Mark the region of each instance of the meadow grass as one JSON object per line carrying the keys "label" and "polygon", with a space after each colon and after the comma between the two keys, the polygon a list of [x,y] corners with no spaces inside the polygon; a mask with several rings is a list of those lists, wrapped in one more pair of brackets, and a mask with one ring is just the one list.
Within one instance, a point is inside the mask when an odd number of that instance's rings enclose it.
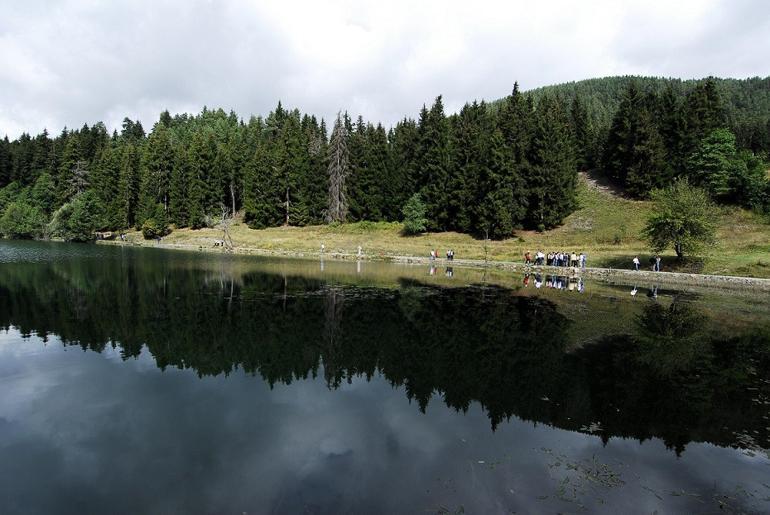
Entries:
{"label": "meadow grass", "polygon": [[[243,251],[254,250],[292,254],[318,254],[323,243],[327,254],[355,255],[360,245],[366,257],[384,258],[400,256],[428,256],[431,249],[436,249],[441,257],[449,248],[454,249],[457,259],[521,261],[524,251],[571,251],[587,253],[589,267],[631,268],[631,258],[637,254],[645,265],[652,252],[640,234],[652,208],[651,202],[626,199],[596,186],[582,178],[578,190],[579,208],[566,218],[562,226],[541,233],[534,231],[519,231],[511,238],[500,241],[488,241],[456,232],[428,233],[416,236],[402,236],[402,224],[387,222],[364,222],[302,227],[277,227],[254,231],[238,220],[232,225],[231,234],[236,247]],[[672,250],[663,254],[663,269],[706,273],[770,278],[770,223],[757,214],[739,208],[724,208],[718,222],[718,243],[707,250],[706,256],[681,263],[677,262]],[[163,240],[165,244],[208,248],[213,247],[214,240],[222,238],[222,230],[212,228],[196,230],[185,229],[175,230]],[[128,236],[134,241],[141,240],[141,233],[132,233]]]}

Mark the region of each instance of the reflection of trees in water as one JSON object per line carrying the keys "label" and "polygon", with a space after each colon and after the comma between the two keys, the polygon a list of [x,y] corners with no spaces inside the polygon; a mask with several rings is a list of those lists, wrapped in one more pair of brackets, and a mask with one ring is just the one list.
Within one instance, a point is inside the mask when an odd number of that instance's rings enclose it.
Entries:
{"label": "reflection of trees in water", "polygon": [[512,416],[574,430],[596,431],[605,439],[615,435],[643,438],[659,437],[678,450],[691,440],[706,440],[725,445],[735,444],[734,432],[757,431],[755,442],[768,442],[764,408],[756,409],[757,395],[768,393],[770,362],[768,336],[758,331],[721,340],[708,333],[708,321],[690,304],[676,301],[667,307],[652,301],[638,318],[633,334],[604,337],[600,342],[566,354],[567,333],[573,325],[547,299],[512,295],[509,290],[493,287],[441,289],[410,282],[395,290],[333,286],[311,279],[253,272],[234,279],[226,270],[204,271],[160,261],[129,266],[117,261],[97,269],[79,261],[49,266],[8,265],[0,269],[0,324],[16,326],[22,333],[55,334],[68,343],[99,351],[114,342],[126,357],[138,355],[144,343],[160,367],[192,368],[202,375],[229,373],[238,368],[261,376],[271,384],[316,376],[322,363],[327,384],[333,388],[360,375],[369,378],[379,372],[424,410],[434,394],[455,410],[464,411],[475,401],[483,404],[493,427]]}
{"label": "reflection of trees in water", "polygon": [[705,335],[707,319],[687,302],[675,300],[667,307],[655,302],[648,304],[637,319],[637,330],[635,334],[639,352],[638,359],[664,375],[669,375],[690,367],[696,359],[708,359],[707,353],[711,350]]}

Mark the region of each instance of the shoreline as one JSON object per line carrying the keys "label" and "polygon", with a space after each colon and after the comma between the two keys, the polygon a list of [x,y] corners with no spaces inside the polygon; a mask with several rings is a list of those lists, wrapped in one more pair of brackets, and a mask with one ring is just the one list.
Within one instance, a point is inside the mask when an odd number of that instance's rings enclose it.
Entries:
{"label": "shoreline", "polygon": [[198,245],[157,243],[145,244],[134,241],[98,240],[96,244],[200,252],[212,254],[230,254],[313,260],[325,259],[337,261],[360,261],[384,262],[411,265],[455,266],[465,268],[490,268],[521,273],[539,273],[554,274],[570,277],[585,277],[610,283],[635,284],[666,284],[739,290],[770,291],[770,279],[748,277],[674,272],[654,272],[646,270],[634,270],[588,267],[584,269],[569,267],[537,266],[509,261],[489,261],[470,259],[458,259],[450,261],[444,258],[431,259],[427,257],[382,255],[359,255],[334,252],[306,252],[255,248],[257,247],[235,247],[227,253],[220,247],[205,247]]}

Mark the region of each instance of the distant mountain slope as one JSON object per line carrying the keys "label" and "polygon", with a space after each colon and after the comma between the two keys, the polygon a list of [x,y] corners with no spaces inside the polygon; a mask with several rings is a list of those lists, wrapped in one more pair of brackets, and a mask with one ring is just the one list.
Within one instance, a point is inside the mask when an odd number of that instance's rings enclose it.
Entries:
{"label": "distant mountain slope", "polygon": [[[631,81],[635,81],[642,90],[660,93],[670,86],[683,97],[705,79],[684,80],[680,79],[638,76],[616,76],[612,77],[597,78],[548,86],[526,91],[525,94],[533,96],[536,101],[544,95],[554,95],[570,100],[578,94],[587,106],[590,117],[600,131],[608,127],[626,89]],[[768,133],[770,118],[770,77],[756,77],[746,79],[714,78],[726,108],[729,122],[740,140],[748,137],[751,132],[758,131]],[[492,103],[498,104],[499,100]]]}

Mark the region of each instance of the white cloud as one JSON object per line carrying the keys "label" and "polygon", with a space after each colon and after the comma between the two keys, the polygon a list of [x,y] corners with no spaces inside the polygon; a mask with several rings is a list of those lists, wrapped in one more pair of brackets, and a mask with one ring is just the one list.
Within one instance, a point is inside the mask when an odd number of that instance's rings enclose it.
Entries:
{"label": "white cloud", "polygon": [[150,126],[162,109],[197,112],[203,105],[233,109],[240,115],[265,114],[279,101],[328,118],[341,108],[371,120],[392,123],[406,115],[415,117],[420,106],[442,93],[450,111],[475,98],[496,99],[508,93],[515,79],[526,89],[547,84],[598,76],[631,73],[681,77],[724,76],[741,77],[770,74],[766,57],[770,52],[770,4],[762,0],[742,0],[613,2],[429,1],[362,2],[341,0],[327,2],[223,0],[104,2],[73,0],[57,3],[0,1],[0,132],[15,138],[21,131],[39,132],[45,126],[50,132],[102,120],[114,129],[126,115]]}

